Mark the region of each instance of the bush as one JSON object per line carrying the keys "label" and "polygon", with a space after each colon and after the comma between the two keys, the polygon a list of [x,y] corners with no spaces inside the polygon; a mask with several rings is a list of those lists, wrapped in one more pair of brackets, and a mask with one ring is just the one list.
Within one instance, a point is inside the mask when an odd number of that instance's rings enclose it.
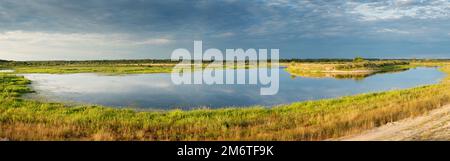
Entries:
{"label": "bush", "polygon": [[364,58],[360,57],[355,57],[353,60],[353,62],[357,63],[362,62],[366,61],[365,60]]}

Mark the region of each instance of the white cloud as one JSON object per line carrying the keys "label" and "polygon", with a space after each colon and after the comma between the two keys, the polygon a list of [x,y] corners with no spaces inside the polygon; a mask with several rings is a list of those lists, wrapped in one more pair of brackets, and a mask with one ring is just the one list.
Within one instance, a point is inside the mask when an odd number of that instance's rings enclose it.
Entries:
{"label": "white cloud", "polygon": [[140,41],[134,44],[141,45],[160,45],[167,44],[172,42],[172,40],[163,38],[158,38],[154,39],[146,39],[142,41]]}
{"label": "white cloud", "polygon": [[77,44],[86,45],[97,45],[101,46],[108,45],[117,45],[121,46],[136,45],[159,45],[166,44],[172,42],[168,39],[160,38],[151,38],[142,40],[133,38],[132,36],[124,34],[92,34],[70,33],[57,33],[37,32],[15,31],[9,31],[0,33],[0,43],[13,43],[21,45],[28,44],[41,44],[54,45],[58,46],[61,45],[73,45]]}
{"label": "white cloud", "polygon": [[164,38],[139,38],[124,34],[94,34],[90,33],[86,34],[82,33],[57,33],[39,32],[17,31],[8,31],[6,32],[0,32],[0,58],[7,58],[12,59],[17,57],[26,59],[27,58],[33,58],[45,55],[47,56],[51,55],[63,58],[65,54],[66,56],[77,57],[83,55],[100,56],[106,54],[129,54],[133,49],[147,47],[164,45],[172,42],[171,40]]}
{"label": "white cloud", "polygon": [[223,32],[225,33],[220,33],[216,35],[213,35],[213,37],[223,38],[228,37],[230,37],[236,35],[232,32]]}
{"label": "white cloud", "polygon": [[450,2],[446,0],[440,0],[429,2],[413,0],[398,0],[394,1],[381,1],[368,3],[354,2],[348,2],[348,13],[358,15],[360,20],[363,21],[391,20],[399,19],[407,17],[407,18],[420,19],[431,19],[446,18],[450,18]]}
{"label": "white cloud", "polygon": [[411,34],[411,32],[402,30],[388,28],[384,28],[379,30],[376,32],[383,33],[387,33],[402,34]]}

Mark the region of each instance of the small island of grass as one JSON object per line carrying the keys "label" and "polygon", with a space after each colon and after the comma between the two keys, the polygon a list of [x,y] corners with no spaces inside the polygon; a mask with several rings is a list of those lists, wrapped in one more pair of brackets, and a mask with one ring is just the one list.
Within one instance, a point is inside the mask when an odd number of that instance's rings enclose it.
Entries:
{"label": "small island of grass", "polygon": [[410,68],[410,63],[406,61],[393,60],[385,61],[371,61],[365,60],[361,58],[356,58],[351,62],[334,62],[312,63],[297,63],[293,62],[288,65],[286,69],[290,74],[294,76],[311,77],[315,78],[330,77],[344,79],[352,78],[353,79],[361,79],[374,74],[381,73],[402,71],[406,70]]}

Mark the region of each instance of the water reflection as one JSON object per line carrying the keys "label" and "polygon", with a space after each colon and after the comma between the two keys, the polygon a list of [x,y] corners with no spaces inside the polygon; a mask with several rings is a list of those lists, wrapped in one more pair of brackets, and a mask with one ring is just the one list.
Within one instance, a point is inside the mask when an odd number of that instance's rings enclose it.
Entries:
{"label": "water reflection", "polygon": [[[268,106],[306,100],[329,98],[362,93],[407,88],[427,84],[437,83],[445,75],[434,68],[418,68],[403,72],[372,75],[363,79],[336,79],[328,77],[299,77],[292,79],[290,74],[283,69],[280,69],[280,89],[278,94],[270,96],[261,96],[259,91],[262,85],[174,85],[171,81],[170,74],[147,74],[116,76],[109,76],[93,74],[66,74],[62,75],[54,74],[24,74],[27,78],[33,81],[32,87],[38,92],[30,95],[28,97],[43,98],[53,101],[78,102],[119,107],[131,107],[165,109],[182,108],[191,108],[206,107],[213,108],[233,106],[238,106],[261,105]],[[240,70],[256,70],[254,69],[237,69]]]}

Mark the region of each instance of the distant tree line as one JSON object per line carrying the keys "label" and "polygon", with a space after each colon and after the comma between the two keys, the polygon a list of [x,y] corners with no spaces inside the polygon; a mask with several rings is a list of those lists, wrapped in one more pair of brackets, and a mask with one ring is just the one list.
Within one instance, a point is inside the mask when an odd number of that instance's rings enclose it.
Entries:
{"label": "distant tree line", "polygon": [[[63,61],[64,60],[58,61],[15,61],[1,60],[0,58],[0,66],[60,66],[64,66],[75,65],[84,66],[111,65],[123,64],[126,65],[135,65],[158,64],[175,64],[181,61],[173,61],[169,59],[147,59],[125,60],[97,60]],[[366,58],[357,57],[353,59],[336,59],[332,58],[318,59],[280,59],[279,62],[282,63],[302,62],[323,63],[343,62],[376,61],[409,61],[425,62],[444,61],[450,61],[450,59],[388,59]],[[208,63],[212,62],[212,60],[206,60],[202,63]],[[247,59],[245,62],[247,65],[249,62]],[[190,62],[194,62],[193,60]]]}
{"label": "distant tree line", "polygon": [[166,63],[176,63],[179,61],[172,61],[169,59],[142,59],[140,60],[93,60],[73,61],[22,61],[16,61],[6,62],[10,65],[21,66],[55,66],[76,65],[89,65],[93,66],[98,65],[106,65],[127,64],[145,64]]}

